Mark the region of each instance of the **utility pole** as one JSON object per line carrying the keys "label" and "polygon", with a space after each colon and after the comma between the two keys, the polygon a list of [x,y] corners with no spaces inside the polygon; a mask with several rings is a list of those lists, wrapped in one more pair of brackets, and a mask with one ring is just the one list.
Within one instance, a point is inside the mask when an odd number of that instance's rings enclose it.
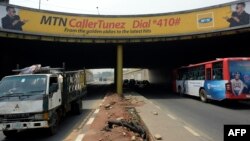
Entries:
{"label": "utility pole", "polygon": [[41,0],[39,0],[39,11],[41,8]]}
{"label": "utility pole", "polygon": [[99,7],[98,6],[96,7],[98,15],[100,15],[99,11]]}

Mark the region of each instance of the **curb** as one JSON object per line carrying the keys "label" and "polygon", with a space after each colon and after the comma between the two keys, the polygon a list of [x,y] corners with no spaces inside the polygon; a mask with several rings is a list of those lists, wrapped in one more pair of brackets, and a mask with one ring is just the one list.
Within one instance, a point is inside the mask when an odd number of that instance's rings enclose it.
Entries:
{"label": "curb", "polygon": [[[77,135],[76,139],[74,140],[77,141],[83,141],[84,138],[88,130],[92,124],[100,110],[100,107],[104,104],[102,103],[106,100],[106,96],[105,96],[97,109],[96,109],[91,113],[87,119],[88,120],[85,120],[81,123],[79,127],[81,131],[81,133]],[[82,124],[82,128],[81,126]]]}
{"label": "curb", "polygon": [[[212,141],[213,139],[204,133],[202,132],[198,132],[200,131],[184,121],[180,118],[177,117],[170,112],[168,112],[164,111],[161,107],[156,104],[139,93],[137,92],[132,92],[136,97],[137,95],[141,97],[141,98],[146,101],[145,102],[149,103],[153,106],[158,110],[162,111],[166,117],[167,116],[170,119],[174,121],[178,122],[183,126],[183,130],[184,129],[187,131],[194,137],[200,138],[202,140],[207,140]],[[152,134],[151,132],[151,137],[152,135],[153,139],[152,141],[155,141],[156,140]],[[142,121],[144,122],[143,119]],[[146,123],[145,125],[147,125]]]}
{"label": "curb", "polygon": [[148,135],[147,135],[149,140],[147,141],[155,141],[154,137],[153,136],[149,130],[147,126],[143,120],[142,121],[141,117],[138,113],[137,109],[134,107],[134,110],[137,112],[135,112],[138,117],[139,117],[140,121],[143,125],[143,126],[145,129]]}

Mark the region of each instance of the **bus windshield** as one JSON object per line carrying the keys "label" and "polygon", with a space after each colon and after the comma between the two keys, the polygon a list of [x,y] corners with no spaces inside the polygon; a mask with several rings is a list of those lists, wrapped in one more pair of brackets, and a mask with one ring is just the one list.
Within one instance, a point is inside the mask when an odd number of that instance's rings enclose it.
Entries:
{"label": "bus windshield", "polygon": [[15,76],[3,78],[0,84],[0,97],[17,96],[26,95],[45,94],[46,88],[46,76],[44,75],[25,75],[23,76]]}
{"label": "bus windshield", "polygon": [[230,76],[230,81],[232,85],[232,90],[235,95],[239,95],[243,93],[244,94],[250,94],[250,61],[231,61],[229,62]]}

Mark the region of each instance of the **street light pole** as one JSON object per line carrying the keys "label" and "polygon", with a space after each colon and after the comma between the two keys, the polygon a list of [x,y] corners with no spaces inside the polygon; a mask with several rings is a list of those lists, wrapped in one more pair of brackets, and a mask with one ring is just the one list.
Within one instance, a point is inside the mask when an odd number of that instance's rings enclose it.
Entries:
{"label": "street light pole", "polygon": [[100,15],[99,11],[99,7],[98,6],[96,7],[98,15]]}
{"label": "street light pole", "polygon": [[39,0],[39,11],[41,8],[41,0]]}

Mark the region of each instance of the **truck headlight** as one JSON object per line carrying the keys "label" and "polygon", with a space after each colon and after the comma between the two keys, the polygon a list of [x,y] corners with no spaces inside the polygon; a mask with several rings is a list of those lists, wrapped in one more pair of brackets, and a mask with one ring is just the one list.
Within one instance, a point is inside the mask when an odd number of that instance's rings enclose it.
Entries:
{"label": "truck headlight", "polygon": [[49,116],[47,112],[45,113],[39,114],[35,114],[34,116],[35,120],[48,120],[49,118]]}

